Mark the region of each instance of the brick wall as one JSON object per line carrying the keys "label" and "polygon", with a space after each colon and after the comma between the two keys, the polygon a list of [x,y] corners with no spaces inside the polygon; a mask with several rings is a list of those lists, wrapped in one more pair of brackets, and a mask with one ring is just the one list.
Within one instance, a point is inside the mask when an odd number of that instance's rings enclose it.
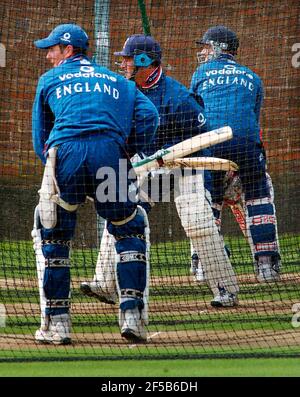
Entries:
{"label": "brick wall", "polygon": [[[300,124],[299,90],[300,84],[300,70],[292,67],[292,45],[296,42],[300,42],[300,6],[297,0],[251,1],[205,1],[149,0],[145,2],[150,22],[152,33],[162,45],[165,63],[171,67],[170,73],[187,85],[196,66],[196,53],[195,38],[199,38],[209,26],[216,24],[226,24],[236,31],[240,38],[241,45],[239,60],[255,70],[264,80],[266,97],[262,119],[262,124],[271,168],[282,171],[294,166],[292,160],[299,159],[300,137],[298,131]],[[57,24],[71,21],[83,25],[92,37],[94,32],[94,1],[86,0],[79,2],[54,0],[12,1],[2,1],[4,5],[4,12],[0,21],[1,41],[6,46],[7,54],[6,68],[0,68],[0,151],[1,155],[0,175],[14,175],[35,174],[39,163],[32,152],[31,139],[31,109],[36,83],[40,74],[48,68],[43,52],[36,50],[33,45],[33,40],[44,36]],[[111,53],[120,48],[128,34],[142,32],[142,24],[137,2],[133,0],[120,1],[112,0],[110,4],[110,19]],[[114,60],[111,56],[112,68]]]}
{"label": "brick wall", "polygon": [[42,169],[40,162],[32,152],[31,129],[31,110],[38,77],[49,68],[45,58],[45,52],[36,49],[33,44],[34,40],[45,37],[57,24],[73,22],[80,24],[85,27],[89,35],[93,38],[94,4],[92,0],[71,1],[51,0],[34,0],[30,1],[18,0],[1,0],[0,9],[4,3],[4,12],[0,14],[0,23],[1,41],[6,47],[6,68],[0,68],[0,101],[1,105],[0,114],[0,177],[19,176],[30,178],[40,174]]}
{"label": "brick wall", "polygon": [[[151,32],[162,45],[165,63],[171,66],[170,73],[185,84],[189,85],[192,73],[197,66],[196,59],[197,47],[194,40],[200,37],[211,26],[218,24],[223,24],[230,27],[237,32],[240,39],[240,49],[238,57],[238,61],[248,66],[261,76],[265,86],[265,101],[261,119],[263,130],[263,135],[268,152],[270,168],[282,172],[294,167],[293,159],[300,159],[300,136],[299,132],[300,122],[300,69],[292,68],[292,45],[300,40],[300,1],[292,0],[254,1],[202,0],[191,0],[187,1],[175,0],[155,1],[147,0],[146,4],[151,26]],[[112,48],[119,47],[129,33],[142,33],[142,26],[138,9],[128,8],[125,2],[113,7],[112,19],[119,22],[112,25]]]}

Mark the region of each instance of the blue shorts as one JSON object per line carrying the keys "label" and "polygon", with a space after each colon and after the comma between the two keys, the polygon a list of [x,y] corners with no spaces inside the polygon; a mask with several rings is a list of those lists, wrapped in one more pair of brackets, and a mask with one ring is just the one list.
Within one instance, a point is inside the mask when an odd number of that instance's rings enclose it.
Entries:
{"label": "blue shorts", "polygon": [[[136,207],[136,202],[128,197],[128,189],[134,178],[130,180],[127,178],[128,174],[132,167],[126,152],[114,139],[106,136],[100,135],[101,136],[85,137],[77,140],[66,142],[60,145],[57,152],[56,171],[56,176],[62,199],[70,204],[80,204],[85,202],[87,196],[94,199],[96,210],[99,215],[104,218],[112,221],[125,219],[132,214]],[[106,186],[107,194],[109,189],[113,194],[107,196],[107,201],[99,200],[98,192],[106,190],[101,186]],[[122,162],[123,168],[119,167],[119,159]]]}
{"label": "blue shorts", "polygon": [[[214,146],[212,149],[213,156],[228,159],[238,164],[239,168],[239,174],[245,196],[245,201],[266,197],[270,195],[269,188],[266,177],[266,157],[262,144],[240,138]],[[221,203],[223,201],[224,191],[224,172],[212,172],[212,201],[215,203]]]}

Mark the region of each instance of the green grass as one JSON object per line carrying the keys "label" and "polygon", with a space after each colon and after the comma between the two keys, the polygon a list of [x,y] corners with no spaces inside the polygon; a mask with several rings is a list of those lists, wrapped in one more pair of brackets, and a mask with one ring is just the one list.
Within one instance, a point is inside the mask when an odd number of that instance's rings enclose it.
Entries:
{"label": "green grass", "polygon": [[247,359],[243,359],[234,359],[176,360],[140,360],[136,361],[132,360],[128,361],[119,360],[113,361],[62,362],[48,363],[41,362],[27,363],[0,363],[0,377],[5,377],[9,376],[18,377],[184,377],[229,377],[233,376],[248,377],[300,377],[300,360],[293,358]]}
{"label": "green grass", "polygon": [[[199,316],[174,314],[167,315],[162,316],[152,315],[150,319],[149,332],[155,332],[159,329],[161,331],[179,331],[183,330],[206,331],[228,331],[251,330],[269,330],[278,331],[291,329],[291,314],[279,315],[267,315],[247,314],[244,316],[240,314],[234,315],[223,315],[213,314]],[[72,315],[72,329],[74,333],[90,332],[95,333],[107,332],[119,334],[119,329],[116,317],[111,315],[106,317],[102,315],[86,316],[80,316]],[[19,317],[15,319],[11,318],[6,322],[6,327],[1,330],[1,334],[33,334],[35,330],[39,327],[39,318]]]}
{"label": "green grass", "polygon": [[[167,276],[184,275],[188,274],[189,263],[190,259],[190,248],[188,240],[162,243],[152,245],[151,250],[151,271],[153,276]],[[36,276],[35,257],[31,241],[0,241],[0,277],[18,277],[27,278]],[[253,266],[250,251],[246,240],[242,237],[232,237],[224,239],[232,253],[231,260],[237,274],[253,273]],[[78,248],[73,250],[72,257],[72,275],[76,277],[91,277],[93,274],[98,252],[96,248]],[[280,242],[282,253],[283,269],[285,273],[297,271],[300,264],[300,236],[284,235],[280,237]]]}
{"label": "green grass", "polygon": [[[136,376],[157,376],[150,371],[142,372],[144,368],[149,368],[148,363],[156,362],[154,369],[160,371],[163,360],[168,360],[178,371],[171,376],[184,376],[186,367],[185,363],[200,361],[204,364],[211,360],[215,360],[216,368],[219,368],[217,364],[219,360],[231,366],[230,363],[242,358],[242,362],[247,359],[251,359],[255,362],[265,358],[270,362],[274,360],[287,358],[292,359],[297,358],[299,364],[300,352],[298,346],[291,346],[268,348],[257,348],[241,347],[234,345],[220,347],[206,346],[208,347],[200,346],[196,347],[190,346],[174,346],[167,349],[163,347],[155,347],[139,345],[117,347],[108,345],[103,348],[87,346],[86,347],[74,346],[47,346],[43,345],[38,348],[40,349],[23,347],[21,351],[8,349],[1,351],[0,358],[0,376],[7,376],[2,372],[7,368],[11,369],[7,373],[12,375],[12,369],[16,368],[17,376],[22,376],[18,369],[24,370],[24,362],[27,369],[32,366],[40,368],[49,368],[49,371],[41,372],[40,376],[67,376],[68,372],[63,369],[69,367],[69,363],[74,361],[74,366],[79,369],[85,366],[85,363],[90,362],[91,368],[110,368],[111,363],[119,362],[124,364],[120,366],[118,373],[118,368],[112,369],[111,375],[105,374],[108,376],[133,376],[131,372],[131,368],[138,368],[135,372]],[[71,376],[85,375],[75,370],[71,372]],[[52,370],[57,368],[56,363],[60,366],[59,374],[55,374]],[[212,372],[210,376],[215,376],[218,374]],[[93,375],[93,370],[89,376],[99,376]],[[200,376],[199,372],[193,376]],[[33,375],[39,374],[33,371]],[[223,376],[222,371],[218,375]],[[27,376],[31,376],[27,371]],[[178,365],[179,362],[183,363]]]}
{"label": "green grass", "polygon": [[[260,313],[245,311],[234,312],[229,309],[221,314],[217,311],[199,309],[199,313],[193,312],[187,314],[180,311],[180,304],[189,304],[193,301],[204,302],[208,309],[212,295],[206,284],[193,284],[187,285],[158,285],[151,287],[151,301],[158,304],[178,303],[178,312],[151,313],[149,330],[150,334],[157,331],[186,331],[190,330],[213,331],[266,330],[284,334],[285,330],[291,330],[291,322],[292,312],[287,312],[286,302],[281,312],[272,313],[272,308],[267,307]],[[155,348],[150,345],[131,350],[126,346],[116,348],[113,342],[108,346],[98,347],[95,343],[84,347],[79,346],[52,348],[54,347],[26,348],[26,344],[22,350],[10,350],[8,341],[8,348],[0,353],[0,359],[26,358],[41,359],[75,358],[82,359],[89,357],[123,358],[150,357],[169,357],[178,358],[189,355],[192,357],[221,354],[221,356],[247,352],[247,348],[240,347],[236,340],[231,345],[220,348],[216,341],[215,347],[204,346],[193,346],[178,345],[172,348],[164,346]],[[35,281],[36,275],[35,259],[31,241],[21,241],[17,242],[3,241],[0,244],[0,278],[19,278],[24,279],[31,278]],[[171,281],[172,276],[188,275],[190,251],[188,241],[152,245],[151,256],[151,274],[158,277],[165,275]],[[264,284],[241,283],[239,297],[241,304],[246,299],[254,309],[256,300],[276,303],[276,308],[280,310],[280,303],[284,300],[293,304],[300,300],[299,285],[292,281],[288,283]],[[111,333],[111,338],[119,334],[119,330],[116,316],[111,314],[85,314],[73,314],[73,332],[99,333],[106,332]],[[237,274],[253,274],[253,266],[247,242],[242,238],[231,238],[226,241],[232,252],[232,262]],[[73,277],[92,278],[98,250],[85,248],[73,250],[71,272]],[[6,328],[0,329],[0,334],[13,334],[22,341],[23,335],[33,334],[39,323],[39,316],[33,316],[30,311],[27,317],[10,315],[7,319]],[[294,272],[299,275],[300,258],[297,249],[300,245],[300,236],[281,236],[281,245],[283,252],[283,273]],[[38,288],[20,287],[0,288],[0,303],[28,303],[39,304]],[[72,289],[72,303],[81,302],[84,310],[84,302],[93,302],[93,300],[82,295],[78,289]],[[286,346],[286,353],[299,352],[299,348]],[[262,348],[248,350],[249,354],[261,354]],[[264,353],[271,355],[276,351],[276,347],[272,347]],[[103,368],[103,363],[95,362],[92,366]],[[210,376],[204,371],[203,376]],[[189,374],[185,376],[201,376]],[[225,375],[227,370],[224,366]]]}
{"label": "green grass", "polygon": [[[263,284],[240,284],[239,300],[242,302],[243,300],[252,301],[254,305],[257,300],[265,300],[271,302],[282,301],[286,300],[291,301],[299,299],[299,284],[290,281],[289,283]],[[176,286],[177,285],[161,286],[155,286],[151,287],[151,301],[159,303],[173,302],[179,300],[186,303],[197,300],[203,302],[209,305],[211,298],[211,292],[207,285],[194,283],[195,284]],[[0,294],[0,301],[4,303],[33,303],[37,304],[39,301],[39,294],[37,288],[22,288],[21,286],[17,288],[1,289]],[[82,294],[78,288],[72,290],[72,303],[76,303],[93,302],[93,299],[87,297]]]}

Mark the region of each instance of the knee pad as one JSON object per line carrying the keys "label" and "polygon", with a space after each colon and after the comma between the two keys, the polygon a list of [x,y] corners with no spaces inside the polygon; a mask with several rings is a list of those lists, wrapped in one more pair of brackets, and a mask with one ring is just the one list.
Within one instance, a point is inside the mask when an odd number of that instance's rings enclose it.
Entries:
{"label": "knee pad", "polygon": [[100,248],[97,259],[96,267],[95,271],[94,280],[101,285],[101,289],[108,295],[117,295],[116,276],[116,265],[117,261],[115,247],[115,238],[108,232],[107,227],[107,223],[105,220],[104,228],[101,239]]}
{"label": "knee pad", "polygon": [[74,236],[75,229],[76,223],[76,212],[70,212],[58,206],[57,211],[57,222],[56,227],[51,229],[41,228],[42,250],[45,258],[68,258],[71,247],[71,241]]}
{"label": "knee pad", "polygon": [[179,217],[180,217],[181,223],[188,237],[192,238],[197,237],[211,235],[216,228],[210,202],[210,193],[204,188],[203,181],[203,176],[201,172],[200,174],[184,176],[179,180],[180,195],[175,198],[175,203]]}
{"label": "knee pad", "polygon": [[70,262],[69,257],[70,245],[70,241],[62,240],[47,240],[47,242],[43,241],[43,253],[45,257],[45,268],[43,282],[43,287],[46,299],[46,315],[55,315],[67,313],[70,305]]}
{"label": "knee pad", "polygon": [[246,217],[247,228],[249,231],[253,241],[254,247],[254,252],[256,257],[260,255],[272,254],[278,252],[279,250],[277,234],[277,225],[275,209],[272,198],[270,197],[261,198],[246,201],[247,212]]}
{"label": "knee pad", "polygon": [[116,241],[115,246],[117,253],[117,280],[120,298],[120,307],[122,311],[136,307],[143,309],[144,313],[147,312],[148,291],[149,259],[150,248],[149,231],[149,225],[146,212],[142,207],[138,206],[134,214],[126,220],[119,222],[109,222],[108,227],[108,231],[114,236]]}
{"label": "knee pad", "polygon": [[[224,242],[222,237],[219,233],[211,207],[209,199],[206,195],[208,193],[201,187],[195,192],[189,188],[181,190],[181,195],[175,199],[177,210],[183,227],[187,235],[191,240],[192,244],[200,259],[206,275],[206,280],[215,296],[218,292],[218,283],[224,284],[230,293],[237,293],[238,289],[237,281],[229,259],[224,249]],[[187,181],[188,185],[192,187],[191,181]]]}
{"label": "knee pad", "polygon": [[[50,315],[62,314],[68,312],[70,304],[70,274],[69,247],[63,246],[63,252],[68,254],[63,257],[55,256],[55,252],[59,252],[60,240],[45,240],[42,238],[43,232],[41,225],[39,210],[39,206],[36,206],[34,214],[34,224],[32,234],[36,259],[38,283],[40,296],[41,322],[42,327],[46,327]],[[45,245],[49,248],[44,250]]]}
{"label": "knee pad", "polygon": [[204,197],[194,193],[189,195],[182,195],[178,196],[175,200],[177,211],[181,221],[181,223],[188,237],[193,238],[204,236],[208,236],[216,232],[216,226],[211,207],[208,200]]}
{"label": "knee pad", "polygon": [[46,306],[45,311],[46,315],[55,315],[67,313],[69,311],[70,303],[70,262],[68,258],[48,258],[45,262],[45,270],[43,282],[43,288],[45,293],[46,301]]}

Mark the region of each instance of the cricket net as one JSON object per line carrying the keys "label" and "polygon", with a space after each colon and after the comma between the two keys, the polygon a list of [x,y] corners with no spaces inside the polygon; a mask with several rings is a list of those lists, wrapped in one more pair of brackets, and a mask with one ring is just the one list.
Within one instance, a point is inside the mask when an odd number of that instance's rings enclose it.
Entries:
{"label": "cricket net", "polygon": [[[300,74],[300,3],[294,0],[251,1],[229,0],[210,1],[192,0],[185,1],[87,0],[0,0],[0,67],[0,197],[1,207],[0,230],[0,360],[28,360],[136,358],[172,358],[274,356],[300,356],[300,226],[299,222],[300,170],[300,114],[299,110]],[[183,230],[173,202],[157,203],[150,213],[151,245],[151,270],[149,303],[150,317],[147,343],[141,345],[129,344],[120,336],[117,305],[108,305],[83,295],[79,288],[81,281],[92,280],[99,248],[99,221],[94,213],[93,205],[89,202],[79,208],[77,226],[72,252],[71,284],[72,302],[71,307],[73,344],[68,346],[39,345],[33,337],[40,323],[39,297],[35,259],[31,237],[34,209],[37,203],[43,168],[32,147],[31,132],[31,111],[38,77],[49,68],[44,53],[34,48],[33,41],[45,37],[57,24],[75,22],[86,30],[90,38],[90,55],[98,62],[118,72],[113,52],[121,49],[127,36],[136,33],[150,32],[160,43],[163,50],[163,63],[167,73],[189,87],[192,74],[197,66],[195,41],[211,26],[224,24],[236,31],[240,39],[239,61],[252,69],[262,78],[265,88],[265,100],[261,118],[263,138],[268,158],[268,171],[273,181],[282,263],[281,280],[270,283],[259,283],[255,277],[250,249],[229,209],[223,213],[222,231],[240,287],[238,307],[215,308],[210,305],[212,294],[206,283],[196,281],[190,271],[190,243]]]}

